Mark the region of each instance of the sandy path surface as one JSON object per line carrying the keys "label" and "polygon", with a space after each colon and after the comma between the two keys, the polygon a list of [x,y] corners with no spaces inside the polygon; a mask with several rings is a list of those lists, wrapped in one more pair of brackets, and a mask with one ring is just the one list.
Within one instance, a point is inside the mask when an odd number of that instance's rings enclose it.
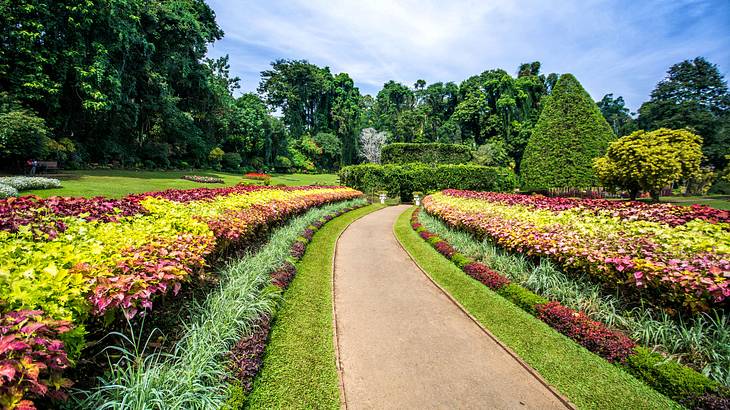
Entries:
{"label": "sandy path surface", "polygon": [[566,409],[566,407],[550,389],[544,385],[504,349],[492,339],[424,275],[399,245],[393,234],[392,228],[396,218],[408,207],[399,205],[374,212],[353,223],[338,240],[335,264],[335,302],[338,348],[346,406],[351,409],[370,408],[400,408]]}

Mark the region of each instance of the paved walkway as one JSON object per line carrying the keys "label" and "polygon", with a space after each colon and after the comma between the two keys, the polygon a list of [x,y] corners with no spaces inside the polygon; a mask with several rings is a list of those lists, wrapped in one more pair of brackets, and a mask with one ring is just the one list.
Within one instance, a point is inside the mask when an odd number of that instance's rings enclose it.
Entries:
{"label": "paved walkway", "polygon": [[400,247],[392,232],[395,220],[408,207],[399,205],[374,212],[353,223],[338,240],[335,267],[335,302],[339,356],[342,369],[346,406],[351,409],[372,408],[414,408],[564,409],[565,405],[547,388],[493,340],[427,278]]}

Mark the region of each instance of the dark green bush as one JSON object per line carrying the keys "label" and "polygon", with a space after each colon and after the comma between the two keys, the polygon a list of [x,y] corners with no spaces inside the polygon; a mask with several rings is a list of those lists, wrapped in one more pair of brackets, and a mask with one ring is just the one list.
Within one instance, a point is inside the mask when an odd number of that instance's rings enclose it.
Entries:
{"label": "dark green bush", "polygon": [[225,153],[222,158],[222,164],[224,169],[229,170],[238,170],[241,165],[242,159],[241,155],[237,153]]}
{"label": "dark green bush", "polygon": [[462,254],[457,252],[452,256],[451,261],[461,269],[465,266],[473,261],[472,259]]}
{"label": "dark green bush", "polygon": [[389,164],[385,165],[367,164],[348,166],[341,169],[339,175],[341,183],[369,194],[384,190],[390,197],[399,196],[404,201],[411,201],[412,193],[417,191],[429,193],[448,188],[481,191],[512,191],[517,185],[517,180],[515,174],[507,168],[488,167],[475,165],[430,165],[414,163],[403,165]]}
{"label": "dark green bush", "polygon": [[611,128],[602,115],[598,107],[574,76],[565,74],[560,77],[550,96],[544,99],[543,108],[526,147],[520,168],[525,188],[531,190],[566,187],[589,187],[596,186],[598,182],[593,170],[593,159],[604,155],[609,144],[615,137]]}
{"label": "dark green bush", "polygon": [[511,283],[497,290],[498,294],[511,301],[518,306],[532,315],[536,315],[536,311],[535,307],[540,304],[548,303],[548,300],[521,286],[513,283]]}
{"label": "dark green bush", "polygon": [[383,146],[381,154],[381,159],[384,164],[404,164],[418,162],[432,164],[464,164],[472,161],[472,153],[470,148],[466,146],[457,144],[431,143],[394,143]]}
{"label": "dark green bush", "polygon": [[31,159],[39,159],[45,156],[48,152],[48,147],[49,141],[48,134],[49,132],[44,120],[28,110],[17,110],[8,112],[0,113],[0,157],[5,158],[9,158],[18,161],[25,161]]}
{"label": "dark green bush", "polygon": [[634,355],[629,356],[626,365],[630,372],[660,392],[673,399],[687,404],[687,400],[695,399],[708,392],[714,391],[718,388],[719,384],[690,368],[671,360],[667,360],[661,355],[639,346]]}

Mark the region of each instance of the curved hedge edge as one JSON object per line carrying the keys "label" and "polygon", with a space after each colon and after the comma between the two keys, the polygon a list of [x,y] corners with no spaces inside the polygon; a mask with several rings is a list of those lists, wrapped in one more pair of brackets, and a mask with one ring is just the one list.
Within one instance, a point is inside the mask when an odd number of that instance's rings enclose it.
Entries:
{"label": "curved hedge edge", "polygon": [[724,408],[730,405],[730,398],[717,382],[688,367],[667,359],[660,355],[640,346],[621,332],[610,328],[604,324],[590,319],[584,314],[562,305],[556,301],[551,301],[519,285],[512,283],[508,279],[483,264],[461,254],[443,239],[425,229],[418,220],[419,207],[411,215],[411,227],[440,254],[451,261],[467,274],[524,310],[597,355],[612,363],[620,365],[636,377],[666,396],[684,405],[694,408]]}
{"label": "curved hedge edge", "polygon": [[[297,272],[305,274],[314,269],[318,274],[324,271],[321,267],[313,266],[321,262],[313,259],[329,252],[320,252],[310,260],[306,247],[314,241],[318,241],[313,247],[332,246],[332,255],[334,255],[334,246],[339,235],[353,222],[362,217],[384,207],[380,205],[369,205],[365,204],[359,207],[333,213],[322,218],[307,227],[292,245],[291,252],[292,259],[272,274],[272,286],[277,286],[284,296],[284,302],[293,307],[299,302],[293,299],[300,297],[307,299],[301,302],[316,310],[320,305],[309,300],[321,296],[332,298],[331,288],[321,295],[314,295],[306,291],[302,292],[301,287],[291,289],[296,293],[285,292]],[[231,408],[268,407],[274,406],[272,400],[280,405],[288,400],[301,400],[302,397],[290,392],[291,389],[282,389],[289,393],[289,397],[278,397],[276,392],[263,392],[287,386],[273,386],[285,378],[289,383],[302,381],[301,378],[289,377],[281,377],[273,361],[280,358],[279,352],[273,352],[268,348],[282,336],[275,334],[283,326],[280,321],[287,312],[282,312],[281,306],[274,319],[268,319],[271,328],[262,329],[268,336],[268,344],[249,350],[258,355],[245,363],[257,365],[254,375],[250,380],[253,382],[252,389],[237,396],[231,404]],[[328,350],[321,364],[334,367],[334,378],[340,379],[335,365],[336,361],[334,348]],[[331,236],[315,235],[326,223],[343,214],[354,210],[343,219],[337,219],[340,225],[330,224],[326,227],[333,231]],[[288,356],[284,360],[290,364],[295,361],[290,355],[291,343],[278,348]],[[331,407],[339,408],[341,395],[339,380],[334,381],[337,401]],[[328,316],[325,326],[329,328],[326,336],[328,340],[333,342],[332,333],[332,317]],[[310,402],[326,408],[326,400],[316,397],[309,397]],[[306,368],[297,367],[294,371],[310,373],[311,361]],[[331,277],[333,258],[328,258],[329,272]],[[327,399],[334,401],[335,392],[328,392]],[[266,400],[266,405],[251,402]],[[331,315],[331,309],[327,309],[324,314]],[[331,286],[331,281],[327,280],[327,286]],[[312,320],[312,316],[308,316],[305,320]],[[248,345],[247,339],[241,342]],[[320,308],[317,313],[323,313]],[[264,374],[268,371],[269,375]]]}

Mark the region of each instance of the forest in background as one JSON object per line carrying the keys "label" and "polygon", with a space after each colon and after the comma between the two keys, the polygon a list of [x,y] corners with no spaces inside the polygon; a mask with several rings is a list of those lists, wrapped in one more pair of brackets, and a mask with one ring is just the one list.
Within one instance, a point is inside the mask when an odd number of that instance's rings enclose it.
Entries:
{"label": "forest in background", "polygon": [[[388,142],[440,142],[470,145],[483,165],[510,166],[518,172],[524,151],[543,105],[559,75],[542,73],[539,61],[520,65],[513,74],[503,69],[488,70],[457,83],[416,81],[412,86],[389,80],[375,96],[363,95],[347,73],[336,73],[303,60],[276,60],[262,73],[257,92],[238,95],[239,79],[230,75],[229,58],[207,59],[207,47],[224,36],[212,9],[202,0],[144,0],[80,2],[69,0],[3,1],[0,11],[0,156],[4,168],[18,168],[29,159],[56,160],[69,169],[97,164],[131,168],[183,168],[316,170],[330,170],[363,161],[359,154],[359,136],[364,127],[386,132]],[[622,98],[609,93],[596,103],[617,137],[638,129],[689,128],[703,137],[704,164],[719,169],[725,166],[730,144],[730,97],[726,82],[715,65],[700,57],[673,65],[637,113],[630,113]]]}

